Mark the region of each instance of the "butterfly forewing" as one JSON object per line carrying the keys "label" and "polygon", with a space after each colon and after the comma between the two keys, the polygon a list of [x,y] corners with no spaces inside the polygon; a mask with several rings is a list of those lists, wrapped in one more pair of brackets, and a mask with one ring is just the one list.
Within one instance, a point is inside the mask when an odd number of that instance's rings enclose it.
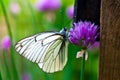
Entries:
{"label": "butterfly forewing", "polygon": [[[52,36],[55,36],[55,40],[56,39],[56,35],[60,36],[57,34],[55,33],[57,32],[53,32],[47,33],[48,32],[44,33],[43,33],[32,36],[24,39],[18,42],[15,47],[17,52],[25,57],[30,60],[32,56],[33,57],[36,56],[34,57],[38,56],[39,57],[40,54],[41,56],[43,52],[44,55],[44,50],[48,50],[46,49],[49,48],[52,42],[54,42],[54,39],[50,42],[47,44],[45,44],[48,42],[45,42],[44,46],[43,43],[43,41]],[[37,58],[35,58],[37,59],[39,58]],[[36,61],[35,59],[34,61]],[[40,60],[36,60],[38,61]]]}

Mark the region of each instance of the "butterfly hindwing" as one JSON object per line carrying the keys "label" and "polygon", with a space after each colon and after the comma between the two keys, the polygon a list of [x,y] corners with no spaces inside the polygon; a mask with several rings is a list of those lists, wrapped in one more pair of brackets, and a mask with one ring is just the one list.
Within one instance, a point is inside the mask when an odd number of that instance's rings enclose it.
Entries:
{"label": "butterfly hindwing", "polygon": [[49,58],[47,58],[46,62],[40,63],[38,64],[41,69],[42,67],[43,71],[50,73],[56,72],[57,71],[61,71],[64,67],[66,65],[67,59],[67,44],[68,46],[67,42],[63,42],[58,45],[62,44],[61,45],[60,47],[59,45],[59,49],[57,54],[56,56],[56,52],[54,51],[56,51],[58,47],[56,47],[56,50],[55,48],[50,56],[49,54]]}

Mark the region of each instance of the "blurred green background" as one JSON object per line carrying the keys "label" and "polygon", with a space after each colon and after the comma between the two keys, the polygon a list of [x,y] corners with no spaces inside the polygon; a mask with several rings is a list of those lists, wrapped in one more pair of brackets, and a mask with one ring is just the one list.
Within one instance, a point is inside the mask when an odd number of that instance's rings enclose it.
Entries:
{"label": "blurred green background", "polygon": [[[74,0],[61,0],[61,5],[58,10],[52,11],[40,11],[36,9],[35,4],[36,4],[38,0],[2,0],[4,4],[6,12],[7,12],[7,17],[10,24],[10,26],[13,38],[12,44],[13,46],[17,43],[16,42],[24,38],[41,32],[48,31],[60,31],[63,27],[67,27],[68,29],[69,30],[72,25],[72,18],[69,18],[66,13],[66,10],[69,6],[74,5]],[[3,50],[1,44],[0,47],[0,80],[80,80],[81,58],[77,59],[76,57],[76,53],[80,50],[79,47],[75,46],[70,43],[69,42],[68,53],[68,60],[67,64],[63,70],[59,72],[53,73],[52,74],[43,72],[38,66],[37,64],[31,62],[25,58],[21,56],[15,51],[14,47],[10,48],[12,49]],[[98,74],[98,58],[99,48],[95,48],[93,49],[89,49],[88,51],[89,55],[88,59],[85,63],[85,67],[84,80],[97,80]],[[0,3],[0,42],[5,36],[9,36],[4,14],[3,12],[3,8]],[[17,3],[17,4],[19,7],[18,11],[14,13],[12,12],[10,7],[11,3]]]}

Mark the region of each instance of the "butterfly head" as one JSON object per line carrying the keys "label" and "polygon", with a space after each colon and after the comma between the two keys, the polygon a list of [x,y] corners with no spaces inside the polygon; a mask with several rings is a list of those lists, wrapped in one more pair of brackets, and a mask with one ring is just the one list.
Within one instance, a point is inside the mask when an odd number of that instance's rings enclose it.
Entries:
{"label": "butterfly head", "polygon": [[68,32],[66,28],[64,28],[59,32],[63,35],[66,36]]}

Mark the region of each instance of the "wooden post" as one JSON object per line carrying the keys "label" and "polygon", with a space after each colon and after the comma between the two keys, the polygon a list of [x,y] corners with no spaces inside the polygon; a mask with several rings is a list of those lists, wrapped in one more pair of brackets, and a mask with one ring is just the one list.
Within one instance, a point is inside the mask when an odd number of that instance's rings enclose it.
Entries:
{"label": "wooden post", "polygon": [[120,80],[120,0],[101,0],[101,25],[100,30],[101,34],[100,39],[100,50],[99,67],[99,80]]}

